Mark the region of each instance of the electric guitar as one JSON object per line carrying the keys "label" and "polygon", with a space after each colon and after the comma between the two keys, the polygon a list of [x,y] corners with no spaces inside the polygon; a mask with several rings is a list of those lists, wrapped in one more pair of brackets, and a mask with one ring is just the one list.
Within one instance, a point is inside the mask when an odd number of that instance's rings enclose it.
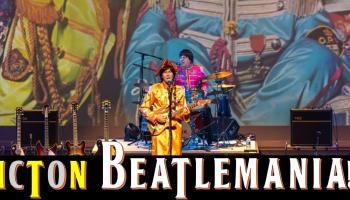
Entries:
{"label": "electric guitar", "polygon": [[[168,128],[169,128],[169,124],[170,120],[168,118],[165,123],[161,123],[157,122],[153,123],[149,121],[148,120],[147,127],[151,134],[155,136],[155,134],[158,135],[160,134]],[[191,110],[196,108],[200,106],[203,106],[207,104],[211,103],[211,99],[205,99],[201,100],[198,100],[197,102],[189,104],[185,107],[182,107],[176,110],[172,111],[172,115],[173,117],[181,113],[187,108],[191,111]],[[169,110],[168,106],[167,108],[161,108],[152,112],[157,115],[163,115],[166,117],[168,117]]]}
{"label": "electric guitar", "polygon": [[[109,122],[108,120],[109,116],[109,112],[111,109],[111,102],[108,100],[104,100],[102,103],[102,109],[104,113],[104,138],[102,139],[98,139],[92,150],[92,154],[97,155],[102,155],[103,151],[103,147],[102,142],[105,141],[116,141],[113,139],[109,139]],[[112,149],[111,151],[111,155],[115,155],[115,149]]]}
{"label": "electric guitar", "polygon": [[67,151],[68,155],[84,155],[85,141],[80,141],[82,142],[78,144],[78,138],[77,119],[77,103],[75,102],[74,101],[71,105],[72,110],[73,132],[73,144],[68,141],[66,143]]}
{"label": "electric guitar", "polygon": [[39,140],[36,145],[37,155],[55,155],[57,150],[57,144],[54,144],[50,149],[49,146],[49,118],[48,120],[49,106],[47,105],[45,105],[43,109],[44,117],[45,121],[44,128],[44,147]]}
{"label": "electric guitar", "polygon": [[21,146],[21,126],[23,111],[21,107],[17,107],[16,110],[16,118],[17,136],[17,144],[12,145],[11,149],[14,156],[15,155],[19,155],[24,156],[25,154],[23,148]]}

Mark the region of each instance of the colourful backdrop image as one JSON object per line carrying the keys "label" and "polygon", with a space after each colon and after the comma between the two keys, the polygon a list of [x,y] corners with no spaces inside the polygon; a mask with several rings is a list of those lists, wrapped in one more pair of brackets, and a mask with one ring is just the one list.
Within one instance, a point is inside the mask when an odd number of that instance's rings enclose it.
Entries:
{"label": "colourful backdrop image", "polygon": [[13,111],[18,105],[28,110],[40,108],[46,104],[60,111],[60,122],[64,123],[70,113],[69,104],[73,102],[84,102],[91,93],[93,100],[90,106],[91,117],[95,114],[92,110],[100,103],[97,85],[97,81],[100,77],[105,67],[105,63],[115,40],[114,34],[110,32],[109,10],[108,1],[51,1],[41,0],[35,1],[15,0],[16,9],[7,38],[2,64],[0,81],[1,85],[1,120],[1,124],[6,125],[13,124]]}
{"label": "colourful backdrop image", "polygon": [[[15,108],[21,106],[26,110],[41,109],[46,103],[59,110],[61,123],[65,124],[71,120],[69,104],[75,101],[79,103],[80,123],[87,125],[99,123],[100,104],[102,99],[111,99],[114,118],[114,126],[122,127],[129,122],[138,124],[138,106],[144,93],[151,84],[158,82],[155,72],[163,59],[169,59],[179,65],[179,52],[183,49],[190,49],[194,55],[194,63],[203,67],[206,75],[228,71],[233,74],[220,80],[223,83],[236,86],[226,90],[220,98],[221,104],[228,100],[227,108],[232,116],[242,125],[289,125],[290,108],[333,108],[342,118],[341,122],[347,126],[350,122],[348,116],[350,105],[350,63],[348,50],[350,30],[350,7],[348,1],[334,0],[321,1],[291,0],[284,1],[276,0],[265,1],[235,0],[198,1],[186,0],[155,1],[132,0],[77,0],[73,1],[63,0],[4,0],[0,6],[0,56],[1,60],[0,93],[0,125],[10,126],[15,124]],[[214,94],[217,81],[209,80],[209,94]],[[209,95],[208,98],[214,99],[216,95]]]}
{"label": "colourful backdrop image", "polygon": [[[140,78],[139,71],[133,64],[142,62],[142,56],[136,52],[144,52],[159,57],[177,61],[179,51],[184,48],[193,50],[196,63],[205,67],[208,74],[225,70],[233,72],[233,77],[226,79],[225,83],[235,84],[236,88],[228,93],[232,114],[244,125],[289,125],[289,109],[294,108],[323,108],[331,105],[326,103],[338,95],[343,95],[346,87],[349,82],[349,62],[344,43],[347,39],[347,35],[335,27],[329,14],[325,9],[327,5],[333,8],[342,8],[342,2],[336,1],[275,1],[218,1],[214,2],[210,1],[198,3],[194,1],[173,1],[167,4],[163,3],[148,6],[131,38],[124,65],[123,94],[123,106],[128,109],[135,110],[135,105],[130,102],[138,99],[138,95],[133,89],[135,84]],[[147,70],[144,75],[144,80],[151,83],[156,81],[153,71]],[[146,56],[144,62],[155,61],[154,57]],[[128,120],[133,120],[136,116],[128,115]],[[344,27],[348,26],[344,20]]]}

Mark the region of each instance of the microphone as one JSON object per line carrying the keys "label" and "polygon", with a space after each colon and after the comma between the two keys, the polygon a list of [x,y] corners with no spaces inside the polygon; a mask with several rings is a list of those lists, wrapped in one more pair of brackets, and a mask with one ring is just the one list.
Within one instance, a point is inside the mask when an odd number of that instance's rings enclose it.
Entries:
{"label": "microphone", "polygon": [[165,82],[169,85],[173,85],[174,81],[173,79],[172,79]]}

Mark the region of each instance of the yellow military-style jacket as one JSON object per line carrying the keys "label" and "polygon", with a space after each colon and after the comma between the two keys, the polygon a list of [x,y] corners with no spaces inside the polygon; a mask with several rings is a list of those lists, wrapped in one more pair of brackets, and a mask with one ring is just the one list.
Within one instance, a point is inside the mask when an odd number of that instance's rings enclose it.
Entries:
{"label": "yellow military-style jacket", "polygon": [[[148,127],[152,137],[152,155],[182,155],[182,121],[189,121],[189,114],[190,112],[187,106],[185,99],[185,94],[183,86],[174,86],[173,93],[173,102],[175,102],[175,110],[172,112],[176,115],[171,119],[172,127],[172,131],[171,146],[170,143],[169,120],[168,117],[165,123],[159,123],[156,118],[159,115],[163,115],[166,117],[168,116],[169,110],[169,104],[168,87],[166,83],[163,82],[152,85],[149,91],[145,97],[143,102],[140,107],[140,111],[144,117],[148,120]],[[170,151],[170,145],[171,147],[171,154]]]}

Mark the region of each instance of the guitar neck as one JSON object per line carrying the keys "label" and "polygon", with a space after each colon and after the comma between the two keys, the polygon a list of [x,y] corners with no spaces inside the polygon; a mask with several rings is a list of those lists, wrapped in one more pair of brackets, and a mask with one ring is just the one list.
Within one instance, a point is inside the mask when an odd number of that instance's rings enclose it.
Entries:
{"label": "guitar neck", "polygon": [[77,146],[78,144],[78,134],[77,119],[77,114],[75,110],[73,112],[73,142],[74,146]]}
{"label": "guitar neck", "polygon": [[17,124],[17,144],[19,148],[21,145],[21,116],[19,113],[17,116],[17,122],[16,120]]}
{"label": "guitar neck", "polygon": [[188,104],[187,107],[187,108],[191,110],[198,105],[196,104],[198,103],[190,103],[192,104]]}
{"label": "guitar neck", "polygon": [[[182,112],[187,108],[190,110],[197,106],[197,104],[195,103],[191,103],[193,104],[189,104],[186,106],[178,108],[180,109],[174,110],[171,112],[175,115],[176,115]],[[163,109],[165,108],[162,108],[157,111],[155,111],[155,113],[160,114],[164,114],[170,111],[169,110],[168,108]]]}
{"label": "guitar neck", "polygon": [[104,139],[107,140],[109,139],[109,127],[108,116],[108,112],[104,112]]}
{"label": "guitar neck", "polygon": [[187,107],[190,111],[191,110],[198,105],[196,103],[192,103],[190,104],[189,104],[186,106],[179,108],[181,109],[175,110],[174,109],[173,114],[176,115],[183,112]]}
{"label": "guitar neck", "polygon": [[45,136],[44,134],[45,138],[44,145],[45,149],[48,149],[49,147],[49,121],[47,115],[45,118]]}

